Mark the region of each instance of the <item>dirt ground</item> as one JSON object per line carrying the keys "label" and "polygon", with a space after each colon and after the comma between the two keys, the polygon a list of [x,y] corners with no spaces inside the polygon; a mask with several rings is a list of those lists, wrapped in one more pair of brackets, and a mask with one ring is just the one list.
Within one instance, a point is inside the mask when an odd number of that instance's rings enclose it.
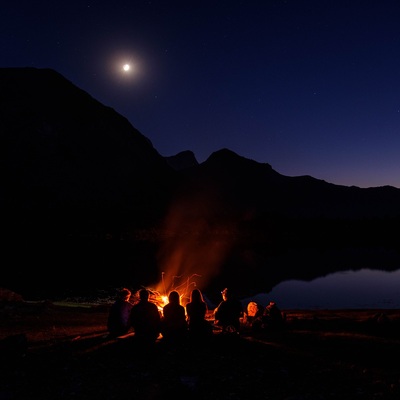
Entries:
{"label": "dirt ground", "polygon": [[175,399],[269,399],[299,400],[320,399],[400,399],[400,310],[333,310],[323,311],[284,310],[287,318],[284,328],[276,331],[266,329],[256,333],[248,326],[244,326],[240,335],[224,335],[215,330],[211,339],[203,343],[186,342],[175,348],[165,345],[161,338],[151,349],[136,345],[133,335],[123,339],[108,339],[105,325],[108,313],[107,306],[62,306],[51,303],[3,304],[0,308],[0,350],[1,354],[0,389],[0,400],[23,399],[61,400],[71,399],[164,399],[171,396]]}

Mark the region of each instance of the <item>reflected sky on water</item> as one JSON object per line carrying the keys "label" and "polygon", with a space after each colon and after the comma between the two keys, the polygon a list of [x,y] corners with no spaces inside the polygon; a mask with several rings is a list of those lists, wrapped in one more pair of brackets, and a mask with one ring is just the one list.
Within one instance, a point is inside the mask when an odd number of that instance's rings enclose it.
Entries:
{"label": "reflected sky on water", "polygon": [[270,301],[275,301],[281,309],[347,309],[354,308],[358,309],[373,308],[382,308],[393,309],[400,308],[400,270],[389,272],[379,270],[364,269],[356,271],[349,271],[339,272],[307,282],[305,281],[291,280],[283,282],[273,288],[271,292],[266,294],[260,294],[244,301],[246,302],[253,300],[265,306]]}

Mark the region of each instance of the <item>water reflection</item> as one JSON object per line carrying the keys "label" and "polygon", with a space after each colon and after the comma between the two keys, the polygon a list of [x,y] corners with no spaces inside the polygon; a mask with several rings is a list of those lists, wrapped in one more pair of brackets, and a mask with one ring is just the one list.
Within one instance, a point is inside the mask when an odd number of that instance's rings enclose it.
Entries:
{"label": "water reflection", "polygon": [[395,309],[400,308],[400,270],[389,272],[379,270],[364,269],[356,271],[348,271],[336,273],[308,282],[293,280],[283,282],[275,287],[270,293],[264,294],[260,294],[251,298],[253,300],[265,306],[271,300],[275,301],[281,309],[347,309],[354,308],[358,309],[373,308],[378,308]]}

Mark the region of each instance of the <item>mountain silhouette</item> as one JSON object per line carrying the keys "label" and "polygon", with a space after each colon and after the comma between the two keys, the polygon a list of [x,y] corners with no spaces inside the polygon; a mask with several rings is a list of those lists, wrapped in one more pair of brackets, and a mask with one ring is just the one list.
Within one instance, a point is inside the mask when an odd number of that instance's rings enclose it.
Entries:
{"label": "mountain silhouette", "polygon": [[3,257],[7,261],[2,285],[28,296],[62,296],[118,286],[137,286],[157,283],[165,270],[200,276],[198,286],[211,292],[229,285],[238,287],[243,295],[267,291],[284,279],[310,279],[338,270],[365,267],[397,270],[400,260],[395,232],[399,227],[400,205],[400,189],[388,186],[366,189],[336,185],[308,176],[290,177],[279,174],[269,164],[247,159],[227,149],[218,150],[202,163],[198,163],[192,151],[188,150],[169,157],[161,156],[149,140],[113,109],[105,106],[52,69],[4,68],[0,70],[0,116],[1,180],[0,203],[4,220],[1,238],[5,249]]}

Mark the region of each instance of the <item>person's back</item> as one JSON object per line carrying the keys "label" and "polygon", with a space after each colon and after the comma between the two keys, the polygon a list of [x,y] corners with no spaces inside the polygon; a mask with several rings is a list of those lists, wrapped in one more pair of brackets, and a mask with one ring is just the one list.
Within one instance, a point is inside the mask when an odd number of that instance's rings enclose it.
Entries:
{"label": "person's back", "polygon": [[131,327],[130,322],[130,316],[132,305],[129,301],[131,296],[131,293],[129,289],[123,288],[118,294],[117,298],[111,306],[109,313],[107,322],[107,326],[109,333],[110,337],[115,337],[124,335],[128,333]]}
{"label": "person's back", "polygon": [[263,322],[265,327],[280,328],[282,327],[284,323],[284,319],[281,311],[278,307],[275,302],[271,301],[265,308],[263,316]]}
{"label": "person's back", "polygon": [[173,342],[178,342],[186,338],[187,330],[187,323],[186,318],[185,309],[180,303],[180,297],[178,291],[171,291],[169,295],[169,303],[163,307],[163,317],[161,321],[161,332],[166,341]]}
{"label": "person's back", "polygon": [[149,301],[149,292],[145,289],[141,289],[139,292],[140,299],[138,303],[134,304],[131,310],[130,319],[131,325],[133,328],[137,339],[149,341],[154,341],[158,338],[160,331],[160,322],[161,318],[157,305]]}
{"label": "person's back", "polygon": [[223,300],[222,301],[215,310],[214,313],[216,324],[222,327],[223,332],[230,331],[234,331],[239,333],[241,325],[240,320],[242,313],[243,309],[240,301],[231,295],[230,291],[227,288],[222,291]]}
{"label": "person's back", "polygon": [[208,309],[206,302],[203,299],[201,291],[195,287],[191,293],[190,302],[186,304],[186,312],[188,320],[189,334],[190,332],[191,337],[196,336],[201,336],[208,335],[212,333],[212,327],[206,319],[206,316]]}

